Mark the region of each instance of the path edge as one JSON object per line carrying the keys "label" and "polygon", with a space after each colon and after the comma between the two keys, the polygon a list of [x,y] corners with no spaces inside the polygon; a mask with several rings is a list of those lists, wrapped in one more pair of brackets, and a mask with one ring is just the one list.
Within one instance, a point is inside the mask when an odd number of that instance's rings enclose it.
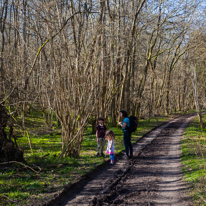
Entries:
{"label": "path edge", "polygon": [[[105,162],[97,166],[93,169],[79,178],[78,180],[72,183],[70,183],[64,186],[63,190],[58,194],[47,202],[42,205],[45,206],[53,206],[57,205],[61,202],[62,202],[64,198],[69,192],[74,190],[75,189],[81,188],[82,185],[84,185],[89,182],[92,176],[96,173],[102,169],[106,166],[107,166],[110,161],[111,160],[106,160]],[[158,128],[163,126],[176,119],[185,116],[192,116],[196,114],[197,113],[192,113],[190,114],[182,115],[172,118],[168,121],[163,122],[153,128],[147,132],[134,143],[132,144],[134,145],[136,144],[149,134]],[[122,159],[125,150],[123,150],[115,156],[119,157],[118,158],[118,159]]]}

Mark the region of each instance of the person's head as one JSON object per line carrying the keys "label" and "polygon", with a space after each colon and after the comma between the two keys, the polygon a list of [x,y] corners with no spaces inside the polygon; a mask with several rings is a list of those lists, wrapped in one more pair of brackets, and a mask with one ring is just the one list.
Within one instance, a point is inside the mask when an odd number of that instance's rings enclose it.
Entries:
{"label": "person's head", "polygon": [[113,140],[111,139],[115,138],[115,134],[114,134],[113,130],[107,130],[105,136],[106,136],[106,140]]}
{"label": "person's head", "polygon": [[104,123],[104,119],[105,118],[102,117],[98,118],[98,121],[100,125],[103,125]]}
{"label": "person's head", "polygon": [[120,113],[120,117],[123,117],[124,118],[128,116],[126,111],[125,110],[121,110]]}

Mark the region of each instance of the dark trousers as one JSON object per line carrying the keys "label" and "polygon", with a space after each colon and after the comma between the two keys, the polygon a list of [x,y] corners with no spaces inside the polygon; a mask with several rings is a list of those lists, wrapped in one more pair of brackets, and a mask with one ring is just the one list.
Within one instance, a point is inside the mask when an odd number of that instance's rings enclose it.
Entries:
{"label": "dark trousers", "polygon": [[127,132],[129,131],[124,131],[124,142],[126,155],[129,156],[129,150],[130,152],[130,156],[133,156],[133,147],[131,141],[131,133]]}

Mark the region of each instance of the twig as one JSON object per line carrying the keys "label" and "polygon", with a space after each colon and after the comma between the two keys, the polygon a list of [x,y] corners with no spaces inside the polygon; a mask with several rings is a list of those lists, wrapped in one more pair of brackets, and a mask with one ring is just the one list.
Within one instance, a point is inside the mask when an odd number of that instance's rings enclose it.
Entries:
{"label": "twig", "polygon": [[[200,195],[197,195],[203,200],[206,204],[206,200]],[[199,189],[197,190],[200,192],[201,192]]]}
{"label": "twig", "polygon": [[40,158],[43,158],[50,155],[50,153],[47,154],[43,156],[40,156]]}
{"label": "twig", "polygon": [[26,137],[26,135],[28,139],[31,152],[33,155],[33,148],[32,150],[31,140],[29,134],[27,130],[25,130],[24,133],[24,137]]}
{"label": "twig", "polygon": [[[24,164],[20,162],[14,161],[8,161],[10,162],[6,162],[0,163],[0,165],[6,164],[15,163],[22,165],[26,168],[28,168],[35,172],[35,173],[39,174],[40,170],[39,172],[35,170],[29,166]],[[41,169],[41,168],[40,167],[40,169]]]}
{"label": "twig", "polygon": [[0,104],[6,103],[4,102],[10,97],[13,92],[17,87],[18,86],[15,86],[10,93]]}
{"label": "twig", "polygon": [[11,199],[5,195],[1,194],[0,197],[4,197],[8,199],[10,201],[16,203],[14,202],[18,202]]}
{"label": "twig", "polygon": [[200,195],[197,195],[203,200],[206,204],[206,200]]}
{"label": "twig", "polygon": [[28,73],[27,80],[26,78],[25,83],[26,87],[27,87],[29,80],[30,76],[32,73],[37,61],[39,55],[42,49],[46,46],[48,42],[54,39],[64,28],[72,17],[73,19],[75,15],[81,13],[81,11],[79,11],[77,12],[72,15],[66,20],[61,28],[50,38],[45,41],[41,46],[38,51],[34,60],[31,68],[29,72]]}

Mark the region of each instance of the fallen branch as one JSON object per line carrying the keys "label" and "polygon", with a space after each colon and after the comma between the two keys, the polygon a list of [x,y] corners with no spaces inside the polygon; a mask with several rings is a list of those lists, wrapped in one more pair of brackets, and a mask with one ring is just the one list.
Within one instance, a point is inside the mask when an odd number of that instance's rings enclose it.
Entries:
{"label": "fallen branch", "polygon": [[20,162],[14,161],[8,161],[10,162],[6,162],[0,163],[0,165],[6,164],[15,163],[19,164],[25,167],[25,168],[29,168],[30,169],[34,172],[38,174],[40,173],[38,172],[42,171],[41,170],[40,166],[39,168],[40,171],[38,171],[35,170],[29,166],[24,164]]}
{"label": "fallen branch", "polygon": [[206,200],[200,195],[197,195],[203,200],[206,204]]}
{"label": "fallen branch", "polygon": [[[206,204],[206,200],[200,195],[197,195],[203,200]],[[198,190],[200,193],[202,192],[198,189]]]}
{"label": "fallen branch", "polygon": [[14,203],[18,202],[11,199],[5,195],[1,194],[0,197],[4,197],[8,199],[10,201]]}
{"label": "fallen branch", "polygon": [[40,158],[43,158],[50,155],[50,153],[47,154],[43,156],[38,157]]}

